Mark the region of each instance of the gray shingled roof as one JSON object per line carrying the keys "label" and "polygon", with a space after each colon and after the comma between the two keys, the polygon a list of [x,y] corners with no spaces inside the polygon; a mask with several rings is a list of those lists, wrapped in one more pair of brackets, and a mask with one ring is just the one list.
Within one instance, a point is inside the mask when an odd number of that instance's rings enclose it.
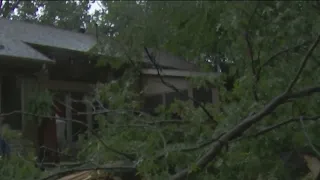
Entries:
{"label": "gray shingled roof", "polygon": [[[97,42],[95,37],[91,35],[60,29],[50,26],[36,24],[20,21],[11,20],[0,18],[0,52],[0,56],[5,56],[18,57],[29,59],[38,60],[46,62],[54,62],[54,60],[51,60],[43,54],[38,51],[29,45],[37,45],[68,50],[76,51],[81,52],[87,52],[95,46]],[[172,67],[178,69],[187,69],[191,70],[195,69],[194,65],[185,61],[183,58],[176,57],[168,53],[162,52],[155,53],[158,63],[162,66]],[[144,57],[143,61],[147,63],[151,63],[148,58]],[[4,48],[1,48],[2,44]]]}
{"label": "gray shingled roof", "polygon": [[82,52],[86,52],[90,50],[96,43],[96,39],[92,36],[86,34],[64,30],[49,26],[34,24],[21,21],[14,21],[6,19],[0,18],[0,56],[5,56],[37,60],[45,62],[55,62],[29,45],[37,45],[70,50]]}
{"label": "gray shingled roof", "polygon": [[29,59],[38,60],[46,62],[53,62],[55,61],[51,60],[31,47],[28,45],[18,40],[14,40],[9,38],[3,37],[5,36],[0,35],[0,45],[2,45],[1,49],[0,50],[0,56],[6,56],[20,58],[24,58]]}
{"label": "gray shingled roof", "polygon": [[[193,71],[199,70],[199,66],[198,68],[195,64],[189,63],[191,62],[186,61],[186,59],[182,57],[176,56],[171,53],[163,51],[158,50],[154,48],[148,48],[149,53],[153,55],[155,59],[158,64],[164,67],[169,67],[177,69],[188,70],[195,70]],[[144,50],[143,55],[143,62],[153,65],[153,64],[148,57],[146,52]]]}
{"label": "gray shingled roof", "polygon": [[2,34],[6,37],[13,39],[22,41],[27,43],[47,46],[60,48],[83,52],[89,51],[96,43],[95,37],[86,34],[64,30],[49,26],[41,25],[19,21],[14,21],[0,18],[0,34]]}

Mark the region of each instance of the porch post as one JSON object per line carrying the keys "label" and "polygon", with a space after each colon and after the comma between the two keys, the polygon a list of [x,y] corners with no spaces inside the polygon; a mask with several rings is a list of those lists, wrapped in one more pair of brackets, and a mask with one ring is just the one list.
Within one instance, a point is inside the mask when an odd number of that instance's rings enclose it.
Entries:
{"label": "porch post", "polygon": [[162,99],[162,105],[166,106],[166,93],[161,93]]}
{"label": "porch post", "polygon": [[217,88],[213,88],[211,89],[212,95],[212,103],[215,104],[219,103],[219,94],[217,93],[219,93]]}
{"label": "porch post", "polygon": [[71,96],[69,92],[68,95],[67,93],[65,97],[66,111],[67,127],[67,141],[69,144],[72,143],[72,123],[71,118],[72,120],[71,107],[70,109],[71,105]]}
{"label": "porch post", "polygon": [[0,74],[0,114],[2,111],[1,112],[2,109],[2,77]]}
{"label": "porch post", "polygon": [[193,88],[189,82],[188,84],[188,96],[192,98],[193,98]]}
{"label": "porch post", "polygon": [[89,102],[88,103],[88,99],[89,98],[85,97],[86,111],[87,115],[86,113],[86,117],[88,128],[88,135],[90,136],[92,135],[91,131],[93,130],[93,126],[92,117],[93,116],[92,113],[92,108]]}
{"label": "porch post", "polygon": [[20,89],[21,97],[21,120],[22,132],[26,132],[26,115],[24,113],[26,112],[25,105],[26,107],[25,92],[25,79],[23,78],[20,79],[21,85],[21,91]]}
{"label": "porch post", "polygon": [[[2,111],[2,77],[0,74],[0,115]],[[3,117],[0,116],[0,128],[2,125]]]}

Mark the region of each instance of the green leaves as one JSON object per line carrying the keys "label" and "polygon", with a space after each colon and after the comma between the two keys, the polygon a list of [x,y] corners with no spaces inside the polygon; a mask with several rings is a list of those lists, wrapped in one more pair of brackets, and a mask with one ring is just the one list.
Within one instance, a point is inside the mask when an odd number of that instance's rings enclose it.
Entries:
{"label": "green leaves", "polygon": [[[220,158],[220,164],[213,162],[214,166],[219,166],[219,171],[214,173],[205,168],[199,169],[194,162],[209,149],[210,145],[191,151],[182,150],[187,147],[211,140],[217,134],[228,131],[243,122],[243,118],[252,115],[266,106],[265,104],[284,91],[295,75],[299,66],[301,57],[305,54],[310,41],[319,33],[320,17],[314,2],[295,1],[289,2],[274,1],[270,2],[186,1],[166,2],[145,1],[138,3],[134,1],[116,2],[101,2],[107,6],[107,11],[94,15],[103,30],[109,30],[106,37],[101,36],[101,45],[98,50],[112,57],[99,60],[99,66],[109,66],[120,71],[126,62],[135,63],[141,61],[141,48],[146,47],[153,47],[168,51],[198,65],[205,71],[214,73],[221,72],[219,76],[213,75],[201,76],[189,79],[191,85],[196,88],[213,86],[219,90],[219,104],[206,104],[206,107],[219,123],[217,127],[211,127],[203,111],[193,106],[192,102],[176,101],[167,107],[163,106],[158,108],[159,115],[155,117],[139,112],[140,106],[140,94],[136,90],[135,84],[139,76],[134,68],[128,69],[123,77],[107,84],[99,84],[95,98],[108,106],[109,113],[96,116],[101,128],[99,132],[104,138],[107,144],[122,151],[136,154],[142,161],[138,168],[140,173],[149,179],[169,179],[168,170],[173,165],[177,171],[188,166],[196,174],[195,179],[286,179],[286,171],[279,160],[279,153],[306,145],[305,138],[297,125],[287,125],[254,139],[243,139],[238,142],[230,142],[229,151]],[[81,25],[92,20],[88,14],[88,1],[55,3],[40,1],[23,2],[15,18],[38,21],[35,12],[37,8],[44,7],[43,15],[38,18],[40,23],[51,24],[68,29],[76,29]],[[279,107],[261,122],[252,126],[244,135],[250,134],[288,119],[304,115],[311,116],[319,114],[319,94],[299,99],[291,99]],[[314,52],[292,91],[319,83],[319,47]],[[121,157],[102,148],[98,141],[90,138],[90,145],[80,158],[87,159],[93,158],[100,163]],[[306,122],[312,142],[317,143],[319,122],[311,123]],[[40,99],[29,107],[31,111],[46,111],[45,105],[38,107],[39,104],[46,104],[46,98]],[[173,113],[179,115],[183,123],[171,123]],[[165,152],[165,156],[157,159],[158,152]],[[134,67],[140,68],[139,64]],[[98,150],[99,156],[95,154]]]}
{"label": "green leaves", "polygon": [[52,95],[49,91],[45,90],[46,91],[37,91],[29,97],[27,104],[27,112],[32,114],[32,116],[28,116],[30,120],[37,119],[38,125],[40,125],[43,118],[44,117],[38,117],[36,116],[41,116],[50,117],[52,114],[52,108],[53,102]]}
{"label": "green leaves", "polygon": [[[305,52],[305,44],[297,48],[290,48],[312,39],[317,30],[319,15],[314,11],[310,11],[311,4],[306,2],[292,2],[286,3],[280,2],[247,2],[241,3],[221,2],[169,2],[147,2],[145,14],[142,14],[138,7],[132,8],[140,12],[138,16],[128,15],[133,11],[126,11],[126,16],[132,17],[131,24],[126,21],[127,25],[133,27],[138,24],[142,27],[138,33],[132,29],[122,29],[121,34],[117,39],[128,45],[133,38],[141,45],[152,45],[163,48],[169,51],[187,58],[209,71],[214,72],[213,67],[226,61],[229,68],[224,69],[219,77],[209,76],[189,79],[194,87],[205,87],[209,82],[219,89],[222,111],[217,113],[214,108],[210,109],[220,121],[216,131],[224,131],[241,122],[242,118],[259,110],[276,95],[284,91],[287,85],[291,81],[297,70],[301,58]],[[222,179],[256,179],[270,172],[269,178],[274,179],[282,176],[280,172],[281,168],[275,169],[270,160],[277,160],[277,156],[282,146],[301,146],[305,141],[300,137],[300,133],[293,133],[290,127],[285,127],[274,131],[264,139],[238,143],[233,147],[229,157],[240,157],[236,159],[229,158],[226,162],[230,165],[222,167],[220,173],[213,175]],[[214,130],[206,130],[205,125],[201,125],[206,116],[188,103],[176,102],[167,110],[181,115],[183,119],[192,121],[191,125],[179,126],[185,132],[183,137],[185,142],[199,141],[199,137],[207,137]],[[313,114],[318,111],[315,98],[305,98],[300,100],[292,100],[297,104],[293,105],[286,104],[278,108],[273,114],[260,124],[262,127],[272,125],[286,118],[303,114]],[[297,88],[309,86],[318,82],[316,75],[318,70],[315,62],[311,61],[298,81]],[[230,81],[231,74],[234,79],[232,90],[227,91],[224,85]],[[239,155],[244,148],[250,154],[245,157]],[[237,165],[237,161],[248,159],[246,164]],[[120,4],[116,9],[110,10],[111,14],[121,9]],[[246,36],[248,34],[252,49],[248,46]],[[254,86],[257,92],[258,100],[254,99]],[[145,34],[134,37],[129,38],[130,34]],[[165,129],[167,134],[174,129]],[[212,57],[223,57],[217,61]],[[258,162],[258,157],[262,158],[263,162]],[[230,172],[231,165],[233,174],[239,174],[234,176]],[[251,57],[250,51],[252,51],[253,61]],[[164,108],[158,112],[165,112]],[[129,6],[141,6],[131,4]],[[313,54],[319,54],[318,50]]]}

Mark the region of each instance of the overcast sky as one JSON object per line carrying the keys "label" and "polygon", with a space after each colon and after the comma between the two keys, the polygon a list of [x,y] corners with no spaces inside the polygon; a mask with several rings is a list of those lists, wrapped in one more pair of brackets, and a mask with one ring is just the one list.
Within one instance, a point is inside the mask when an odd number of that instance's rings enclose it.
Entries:
{"label": "overcast sky", "polygon": [[101,5],[100,1],[96,1],[93,3],[91,3],[92,5],[90,9],[89,10],[89,14],[93,14],[97,9],[98,11],[102,9],[102,5]]}

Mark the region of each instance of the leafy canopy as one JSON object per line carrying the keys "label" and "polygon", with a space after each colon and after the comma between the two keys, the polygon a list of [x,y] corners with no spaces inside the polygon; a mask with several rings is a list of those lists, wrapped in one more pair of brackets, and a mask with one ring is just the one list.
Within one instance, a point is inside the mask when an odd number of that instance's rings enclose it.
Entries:
{"label": "leafy canopy", "polygon": [[[171,145],[161,145],[162,139],[160,134],[157,141],[160,145],[152,147],[153,151],[162,151],[167,155],[159,163],[152,158],[152,162],[145,161],[147,169],[141,170],[146,173],[155,174],[164,178],[171,163],[175,165],[177,174],[181,168],[191,167],[191,171],[195,171],[199,179],[211,178],[226,179],[254,179],[265,177],[269,179],[291,179],[296,176],[289,176],[285,171],[280,160],[280,153],[311,145],[306,139],[299,123],[293,123],[271,131],[262,136],[251,138],[247,138],[231,143],[227,153],[221,156],[222,160],[212,162],[219,172],[211,171],[200,163],[193,164],[212,147],[201,148],[193,152],[181,150],[191,144],[195,146],[199,143],[207,141],[223,132],[229,131],[247,117],[262,110],[269,101],[285,91],[289,84],[295,77],[301,65],[301,61],[307,52],[309,47],[318,34],[320,26],[319,4],[312,2],[304,2],[300,1],[292,2],[231,2],[197,1],[187,2],[177,1],[173,2],[134,1],[130,2],[107,2],[108,12],[104,17],[114,23],[115,36],[107,37],[117,44],[128,47],[127,53],[133,56],[144,47],[154,47],[174,53],[200,65],[206,72],[223,72],[219,79],[213,76],[201,77],[207,81],[192,81],[196,82],[213,82],[219,90],[221,103],[217,104],[208,104],[207,107],[219,124],[214,130],[210,129],[205,122],[207,118],[203,111],[192,106],[190,102],[177,102],[174,109],[181,103],[181,118],[192,123],[185,125],[173,125],[157,126],[168,140],[173,136],[178,139]],[[287,100],[263,116],[263,122],[260,117],[248,130],[244,129],[237,136],[253,134],[263,129],[291,118],[302,116],[318,116],[318,94],[309,96]],[[319,69],[319,48],[315,48],[294,85],[292,91],[319,84],[317,73]],[[306,122],[309,136],[315,138],[318,122]],[[149,132],[147,142],[151,143],[155,140]],[[183,133],[179,139],[174,133],[178,131]],[[230,79],[232,83],[232,88],[226,88],[225,84],[230,83]],[[316,139],[311,138],[314,144],[318,143]],[[160,116],[161,121],[168,116]],[[201,169],[196,168],[201,164]]]}
{"label": "leafy canopy", "polygon": [[[87,1],[64,3],[58,5],[53,2],[35,1],[23,1],[18,8],[19,15],[10,15],[16,19],[30,20],[71,29],[80,26],[83,22],[92,27],[92,19],[96,19],[101,32],[107,32],[106,35],[100,32],[101,47],[107,46],[124,60],[138,60],[144,47],[154,47],[182,56],[203,68],[206,72],[221,72],[221,77],[209,76],[191,80],[195,86],[204,85],[206,81],[212,83],[218,88],[221,103],[217,104],[205,104],[206,108],[219,124],[214,128],[207,126],[212,122],[201,108],[194,107],[191,101],[185,102],[177,101],[168,108],[158,107],[159,116],[152,117],[143,113],[136,117],[139,107],[139,92],[135,92],[134,85],[137,76],[129,75],[111,83],[101,85],[94,99],[108,105],[108,114],[100,114],[96,118],[100,125],[99,135],[108,146],[136,157],[139,172],[148,179],[167,179],[171,177],[183,179],[188,173],[195,179],[291,179],[300,177],[288,171],[280,157],[281,153],[306,147],[319,144],[317,137],[319,124],[317,121],[304,121],[305,129],[299,122],[299,116],[310,117],[320,114],[318,106],[319,100],[318,89],[306,94],[294,96],[291,92],[297,92],[305,87],[319,86],[319,47],[315,47],[313,51],[307,51],[320,32],[320,3],[305,1],[269,1],[254,2],[206,1],[144,1],[100,2],[107,7],[107,11],[98,12],[91,17],[87,17],[88,5]],[[84,149],[79,154],[79,158],[86,159],[102,164],[107,160],[124,159],[120,155],[103,148],[101,141],[93,137],[89,143],[83,142]],[[257,136],[249,136],[291,118],[297,118],[297,120]],[[220,141],[212,142],[212,138],[218,137],[222,132],[226,134],[220,138],[228,141],[228,150],[223,149]],[[179,113],[185,123],[174,123],[170,116],[172,112]],[[41,18],[35,18],[36,8],[47,5]],[[289,92],[276,101],[275,97],[284,93],[286,88]],[[275,100],[270,109],[264,109],[271,100]],[[306,140],[304,132],[308,135],[310,141]],[[309,52],[310,57],[303,58]],[[296,75],[301,67],[301,74]],[[288,88],[292,81],[293,88]],[[300,63],[305,59],[306,64]],[[76,11],[71,14],[70,9]]]}

